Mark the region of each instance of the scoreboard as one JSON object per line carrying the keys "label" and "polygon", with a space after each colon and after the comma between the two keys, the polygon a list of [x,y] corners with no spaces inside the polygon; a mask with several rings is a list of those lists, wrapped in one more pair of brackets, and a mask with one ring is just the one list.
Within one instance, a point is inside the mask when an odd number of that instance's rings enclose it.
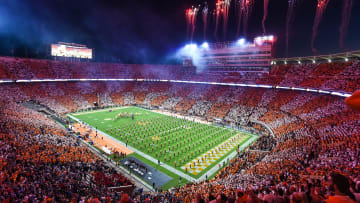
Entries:
{"label": "scoreboard", "polygon": [[84,45],[77,44],[73,43],[67,43],[59,42],[56,44],[51,44],[51,55],[57,57],[64,57],[79,58],[92,59],[92,49],[89,48]]}

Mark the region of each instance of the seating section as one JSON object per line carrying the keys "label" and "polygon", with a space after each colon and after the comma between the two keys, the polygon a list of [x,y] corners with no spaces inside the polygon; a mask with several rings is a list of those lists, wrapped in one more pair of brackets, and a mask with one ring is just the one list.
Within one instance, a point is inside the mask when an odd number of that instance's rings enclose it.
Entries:
{"label": "seating section", "polygon": [[[350,182],[351,194],[359,194],[360,144],[360,114],[346,106],[342,97],[322,94],[315,92],[304,92],[289,90],[197,84],[154,82],[59,82],[13,83],[1,84],[0,101],[0,202],[30,201],[34,202],[49,201],[61,202],[84,201],[116,202],[124,196],[121,192],[114,192],[109,188],[133,185],[130,180],[102,160],[53,121],[42,114],[25,107],[19,103],[30,101],[47,107],[61,116],[69,112],[90,107],[97,101],[101,107],[117,105],[140,105],[164,109],[179,114],[195,116],[208,121],[218,118],[227,124],[263,134],[254,144],[241,152],[211,180],[186,185],[175,189],[171,192],[163,192],[148,194],[131,193],[131,200],[143,202],[148,198],[155,202],[196,202],[202,200],[212,200],[217,197],[223,200],[243,202],[291,202],[323,202],[331,193],[328,178],[337,179],[345,177]],[[353,92],[359,88],[359,62],[300,65],[282,65],[273,67],[269,73],[222,72],[218,70],[208,70],[197,74],[193,68],[168,66],[89,63],[76,63],[0,57],[0,78],[5,79],[68,78],[148,78],[209,81],[298,86]]]}
{"label": "seating section", "polygon": [[109,166],[88,149],[88,147],[78,142],[63,129],[42,114],[15,103],[10,103],[3,97],[0,101],[0,110],[1,114],[0,121],[0,174],[1,172],[0,199],[1,202],[15,202],[19,201],[36,202],[69,202],[83,199],[91,201],[93,197],[111,197],[114,201],[121,198],[120,194],[110,191],[109,187],[131,186],[133,183],[114,169]]}
{"label": "seating section", "polygon": [[135,102],[137,104],[143,104],[144,101],[146,96],[146,92],[136,92],[135,94],[134,92]]}
{"label": "seating section", "polygon": [[196,100],[192,100],[184,98],[183,100],[182,100],[176,105],[175,110],[177,112],[181,112],[183,113],[188,111],[192,106],[193,105],[196,103]]}
{"label": "seating section", "polygon": [[231,107],[231,104],[221,103],[214,103],[211,107],[209,111],[207,113],[208,116],[211,117],[220,118],[224,118],[227,114],[229,111]]}
{"label": "seating section", "polygon": [[[360,62],[357,60],[344,63],[334,62],[330,63],[310,64],[286,65],[273,66],[268,73],[264,72],[250,72],[246,70],[224,70],[217,68],[196,72],[196,68],[192,67],[185,67],[178,65],[135,65],[103,63],[77,62],[63,62],[48,60],[43,60],[27,59],[7,57],[0,57],[0,79],[93,79],[111,79],[115,78],[120,79],[135,79],[139,78],[154,79],[190,80],[195,81],[221,82],[253,84],[262,84],[276,86],[315,88],[330,90],[336,90],[346,92],[353,92],[360,88],[359,75],[360,77]],[[162,92],[166,91],[170,85],[165,84],[157,84],[162,87]],[[211,100],[217,98],[205,98],[205,100]],[[159,92],[161,87],[155,87]],[[222,93],[218,88],[219,96]]]}
{"label": "seating section", "polygon": [[157,97],[153,100],[152,99],[151,106],[159,106],[165,101],[168,99],[168,96],[164,95],[160,95]]}
{"label": "seating section", "polygon": [[112,92],[110,95],[112,100],[115,105],[124,105],[124,100],[121,92]]}

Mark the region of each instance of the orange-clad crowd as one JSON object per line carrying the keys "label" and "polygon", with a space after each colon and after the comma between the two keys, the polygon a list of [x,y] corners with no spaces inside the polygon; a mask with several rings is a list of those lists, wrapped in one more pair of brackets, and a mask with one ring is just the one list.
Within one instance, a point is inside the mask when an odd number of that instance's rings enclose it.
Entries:
{"label": "orange-clad crowd", "polygon": [[[156,81],[148,82],[58,82],[21,83],[0,83],[0,202],[200,202],[360,202],[360,119],[360,113],[346,106],[342,97],[314,92],[273,89],[196,84],[175,84]],[[27,102],[47,108],[43,111],[52,113],[60,117],[69,112],[87,110],[94,107],[93,102],[99,102],[100,107],[119,105],[135,105],[159,108],[173,113],[194,116],[209,120],[225,121],[225,125],[257,132],[263,135],[254,143],[238,155],[214,177],[208,180],[159,193],[121,192],[112,191],[111,187],[128,186],[133,184],[126,178],[101,160],[84,145],[44,114],[25,106]],[[170,66],[135,65],[63,62],[5,57],[0,57],[0,79],[56,78],[148,78],[245,83],[316,88],[352,92],[360,88],[360,62],[356,60],[345,63],[282,65],[273,67],[269,73],[229,72],[222,74],[219,70],[216,74],[208,70],[197,74],[192,68],[186,69]],[[91,135],[90,138],[98,144],[127,153],[126,149],[106,143],[98,136]],[[274,138],[268,130],[274,132]]]}
{"label": "orange-clad crowd", "polygon": [[0,125],[0,202],[69,202],[73,200],[77,202],[86,201],[91,201],[95,198],[103,198],[105,201],[107,198],[120,200],[123,197],[121,192],[117,193],[109,190],[108,187],[133,185],[130,181],[108,166],[85,146],[69,135],[67,131],[58,126],[55,122],[47,118],[42,114],[18,104],[12,103],[8,104],[7,101],[2,100],[0,110],[1,114]]}

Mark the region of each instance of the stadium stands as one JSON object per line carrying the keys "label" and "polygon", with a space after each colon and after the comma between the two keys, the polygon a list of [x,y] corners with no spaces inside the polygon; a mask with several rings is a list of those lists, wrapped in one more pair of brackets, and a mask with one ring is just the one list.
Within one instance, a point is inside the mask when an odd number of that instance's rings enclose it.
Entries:
{"label": "stadium stands", "polygon": [[246,72],[209,70],[198,73],[192,68],[180,66],[148,65],[126,65],[122,64],[90,63],[60,62],[56,61],[27,59],[7,57],[0,57],[0,79],[80,79],[113,78],[128,79],[133,78],[162,79],[185,80],[216,82],[227,82],[238,83],[275,85],[287,86],[320,88],[326,90],[338,90],[348,92],[353,92],[359,88],[359,60],[351,61],[344,63],[329,63],[294,65],[281,65],[272,67],[269,73]]}
{"label": "stadium stands", "polygon": [[[123,186],[132,185],[132,183],[113,169],[108,166],[84,145],[77,141],[61,128],[52,120],[47,118],[42,114],[24,107],[15,103],[11,103],[1,100],[0,141],[0,159],[1,165],[0,170],[1,174],[0,197],[0,202],[12,202],[21,200],[31,202],[49,201],[52,202],[69,202],[73,200],[78,201],[82,198],[99,197],[110,197],[109,194],[117,195],[104,186]],[[114,195],[112,199],[117,199]]]}
{"label": "stadium stands", "polygon": [[[336,192],[329,184],[348,184],[345,195],[359,198],[360,186],[360,139],[360,114],[347,107],[344,103],[344,98],[312,92],[303,92],[288,90],[196,84],[176,84],[157,82],[108,82],[62,82],[16,83],[1,84],[0,127],[0,201],[18,201],[22,200],[37,201],[50,200],[65,202],[99,198],[102,203],[109,199],[115,201],[120,199],[123,194],[110,191],[108,187],[132,185],[132,183],[98,158],[85,146],[70,136],[52,120],[37,112],[24,107],[19,103],[31,100],[48,107],[60,115],[72,111],[89,108],[99,101],[101,106],[124,105],[132,105],[155,106],[181,114],[191,114],[205,119],[222,118],[230,125],[251,126],[251,121],[258,121],[266,124],[274,132],[275,138],[267,133],[234,159],[213,179],[176,188],[171,192],[165,192],[135,196],[140,202],[148,198],[154,201],[185,202],[220,199],[241,202],[251,201],[286,202],[321,202]],[[210,76],[212,71],[194,74],[194,69],[181,67],[163,66],[57,62],[53,61],[0,57],[0,79],[95,78],[144,78],[231,82],[303,87],[311,87],[349,92],[359,89],[360,80],[359,61],[342,63],[291,65],[274,66],[268,74],[238,73],[217,73],[216,77]],[[255,129],[265,130],[257,125]]]}

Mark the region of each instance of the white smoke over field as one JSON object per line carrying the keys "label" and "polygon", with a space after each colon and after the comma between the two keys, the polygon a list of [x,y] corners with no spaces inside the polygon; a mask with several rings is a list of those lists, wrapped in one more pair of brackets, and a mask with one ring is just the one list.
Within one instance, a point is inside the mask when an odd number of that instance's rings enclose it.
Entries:
{"label": "white smoke over field", "polygon": [[182,60],[187,59],[192,61],[192,63],[196,68],[197,72],[201,72],[204,70],[205,66],[201,63],[203,51],[206,49],[208,49],[208,45],[206,42],[199,47],[198,45],[194,44],[189,44],[182,48],[178,50],[175,56],[178,60]]}

